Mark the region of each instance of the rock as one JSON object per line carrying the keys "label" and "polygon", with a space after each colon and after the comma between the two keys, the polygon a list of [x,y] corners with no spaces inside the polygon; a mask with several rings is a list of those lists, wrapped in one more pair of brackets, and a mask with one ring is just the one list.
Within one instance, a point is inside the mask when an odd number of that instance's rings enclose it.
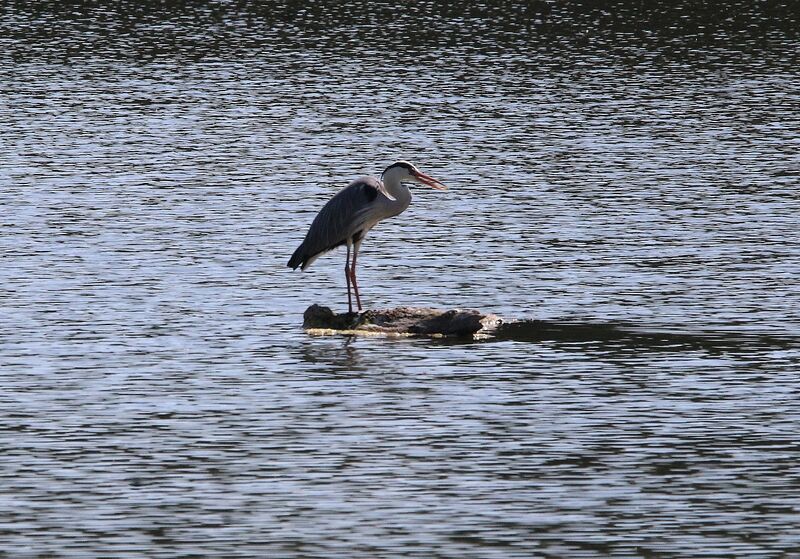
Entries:
{"label": "rock", "polygon": [[304,313],[304,328],[311,334],[330,334],[419,337],[458,337],[464,339],[527,342],[550,341],[560,343],[609,343],[617,347],[644,348],[664,348],[687,347],[717,352],[733,349],[739,351],[745,347],[800,348],[800,335],[781,335],[748,331],[699,331],[675,325],[669,328],[614,322],[570,322],[528,319],[504,320],[495,315],[474,310],[457,309],[444,311],[430,308],[405,307],[383,310],[369,310],[362,313],[335,313],[328,307],[313,304]]}
{"label": "rock", "polygon": [[305,311],[303,327],[312,334],[338,333],[345,334],[436,337],[447,336],[476,336],[485,335],[502,323],[501,319],[494,314],[485,314],[475,310],[463,310],[457,309],[445,311],[429,308],[405,307],[383,310],[369,310],[359,314],[353,313],[336,314],[329,308],[314,304]]}
{"label": "rock", "polygon": [[304,321],[303,325],[304,329],[317,329],[346,330],[354,328],[357,324],[358,320],[358,315],[354,313],[348,313],[336,314],[328,307],[313,304],[304,311]]}

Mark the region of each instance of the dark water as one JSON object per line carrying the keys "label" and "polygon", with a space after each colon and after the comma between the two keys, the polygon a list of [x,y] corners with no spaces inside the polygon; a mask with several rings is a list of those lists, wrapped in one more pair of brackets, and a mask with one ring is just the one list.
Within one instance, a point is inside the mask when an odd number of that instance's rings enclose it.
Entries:
{"label": "dark water", "polygon": [[[797,373],[800,362],[800,95],[798,11],[794,2],[731,3],[701,8],[688,3],[613,3],[604,8],[556,3],[389,4],[350,2],[337,7],[289,2],[253,6],[122,3],[111,9],[8,2],[0,10],[0,443],[0,557],[800,557],[800,415]],[[418,188],[410,210],[375,229],[363,246],[359,278],[367,306],[459,306],[570,323],[625,322],[645,334],[631,338],[585,338],[470,343],[308,337],[300,328],[302,311],[313,301],[344,309],[343,252],[321,258],[305,275],[289,271],[284,264],[322,203],[355,176],[377,173],[398,157],[411,160],[452,187],[448,193]]]}

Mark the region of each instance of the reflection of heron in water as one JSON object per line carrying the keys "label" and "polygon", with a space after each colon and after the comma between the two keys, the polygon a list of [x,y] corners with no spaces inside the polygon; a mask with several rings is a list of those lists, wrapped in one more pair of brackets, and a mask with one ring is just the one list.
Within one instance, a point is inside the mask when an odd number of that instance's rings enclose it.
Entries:
{"label": "reflection of heron in water", "polygon": [[[380,180],[374,177],[363,177],[354,181],[328,201],[313,221],[304,240],[289,260],[288,266],[295,269],[299,266],[303,269],[309,266],[321,255],[341,245],[347,245],[345,272],[348,291],[348,302],[349,312],[353,312],[351,292],[351,281],[359,312],[362,308],[356,277],[356,262],[360,246],[370,229],[382,220],[400,214],[411,204],[411,193],[405,182],[425,184],[439,190],[448,189],[442,183],[418,170],[412,163],[399,161],[384,169]],[[350,259],[351,249],[353,254],[351,263]]]}
{"label": "reflection of heron in water", "polygon": [[333,338],[319,337],[304,340],[297,348],[296,353],[301,361],[309,365],[306,370],[324,379],[338,378],[369,377],[374,375],[375,371],[394,371],[394,366],[385,362],[380,356],[372,355],[368,351],[358,347],[355,336],[349,336],[344,338],[338,337]]}

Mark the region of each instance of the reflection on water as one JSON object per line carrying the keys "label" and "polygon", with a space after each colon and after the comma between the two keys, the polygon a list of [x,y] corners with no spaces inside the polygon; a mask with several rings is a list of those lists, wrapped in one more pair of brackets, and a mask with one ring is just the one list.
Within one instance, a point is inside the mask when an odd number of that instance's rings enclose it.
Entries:
{"label": "reflection on water", "polygon": [[[138,2],[101,7],[12,2],[0,11],[0,142],[0,305],[1,444],[0,553],[13,557],[186,557],[190,556],[527,557],[786,556],[798,548],[796,375],[800,329],[798,194],[798,14],[785,2],[697,5],[655,2],[610,4],[469,2],[461,4],[354,2],[338,5],[274,2],[245,5]],[[335,306],[345,303],[340,254],[320,259],[308,273],[292,274],[284,264],[321,204],[356,175],[374,174],[399,157],[413,160],[452,187],[445,195],[418,190],[408,212],[377,227],[364,244],[360,282],[368,306],[470,307],[548,321],[548,333],[484,342],[313,338],[299,330],[303,311],[312,301]]]}
{"label": "reflection on water", "polygon": [[370,360],[361,355],[356,346],[356,340],[348,336],[343,339],[312,338],[303,340],[300,348],[293,352],[299,359],[311,366],[311,370],[323,375],[333,375],[340,373],[345,375],[360,374],[366,374],[378,367],[386,365],[379,360]]}

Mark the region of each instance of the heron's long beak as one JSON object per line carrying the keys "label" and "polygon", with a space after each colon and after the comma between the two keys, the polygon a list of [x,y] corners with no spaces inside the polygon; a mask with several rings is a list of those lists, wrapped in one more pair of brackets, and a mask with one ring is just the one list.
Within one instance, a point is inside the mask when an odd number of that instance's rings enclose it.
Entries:
{"label": "heron's long beak", "polygon": [[436,179],[419,171],[416,171],[415,176],[419,181],[435,189],[440,190],[448,190],[448,187]]}

